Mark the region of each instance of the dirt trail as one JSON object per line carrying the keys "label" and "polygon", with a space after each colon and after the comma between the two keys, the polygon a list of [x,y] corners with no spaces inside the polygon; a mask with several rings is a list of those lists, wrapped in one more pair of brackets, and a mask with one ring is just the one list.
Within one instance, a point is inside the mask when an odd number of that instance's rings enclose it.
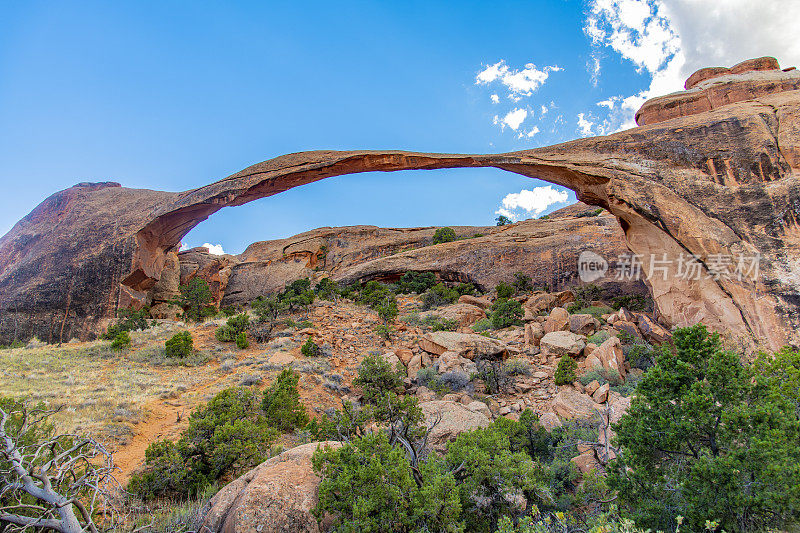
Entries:
{"label": "dirt trail", "polygon": [[[184,406],[179,404],[179,400],[164,400],[158,399],[149,403],[146,407],[149,414],[146,420],[138,424],[135,428],[136,433],[129,443],[117,449],[114,455],[115,464],[120,470],[115,477],[123,485],[127,483],[132,472],[144,461],[145,451],[149,445],[156,440],[165,438],[176,439],[188,423],[188,409]],[[178,422],[178,414],[182,412],[182,420]]]}

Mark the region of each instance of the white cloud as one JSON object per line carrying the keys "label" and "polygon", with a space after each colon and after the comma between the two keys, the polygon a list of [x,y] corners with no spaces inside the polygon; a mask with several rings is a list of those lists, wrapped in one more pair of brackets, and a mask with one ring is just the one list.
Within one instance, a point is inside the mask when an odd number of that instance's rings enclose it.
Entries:
{"label": "white cloud", "polygon": [[511,193],[503,198],[501,205],[495,213],[499,215],[506,216],[513,220],[517,220],[526,215],[530,215],[537,216],[544,212],[550,206],[561,203],[565,203],[568,199],[568,195],[567,191],[554,188],[551,184],[546,186],[536,187],[531,190],[524,189],[517,193]]}
{"label": "white cloud", "polygon": [[213,255],[225,255],[225,253],[221,244],[215,244],[205,243],[201,246],[209,249],[209,253]]}
{"label": "white cloud", "polygon": [[508,112],[500,121],[502,129],[507,126],[516,131],[527,117],[528,115],[528,110],[521,108],[516,108]]}
{"label": "white cloud", "polygon": [[584,113],[579,113],[577,117],[577,124],[579,129],[582,136],[590,136],[595,134],[595,131],[593,130],[594,122],[590,121],[586,118]]}
{"label": "white cloud", "polygon": [[595,46],[593,81],[600,74],[599,51],[601,47],[610,48],[650,78],[649,85],[636,94],[615,96],[597,103],[608,108],[607,116],[594,129],[607,133],[636,126],[633,115],[647,99],[681,90],[685,79],[698,69],[709,66],[731,66],[745,59],[767,55],[776,56],[783,67],[800,64],[800,45],[793,22],[800,17],[800,2],[780,0],[717,0],[713,2],[701,0],[590,0],[583,30]]}
{"label": "white cloud", "polygon": [[541,114],[542,116],[546,114],[548,111],[548,110],[547,106],[543,105],[541,105]]}
{"label": "white cloud", "polygon": [[499,103],[499,96],[496,94],[492,94],[490,97],[491,101],[495,104]]}
{"label": "white cloud", "polygon": [[547,81],[551,72],[556,72],[564,70],[556,65],[546,66],[539,70],[533,63],[529,63],[519,70],[510,68],[503,59],[495,64],[487,66],[476,75],[476,84],[485,85],[498,81],[508,89],[508,95],[513,101],[517,101],[524,97],[530,96],[543,84]]}

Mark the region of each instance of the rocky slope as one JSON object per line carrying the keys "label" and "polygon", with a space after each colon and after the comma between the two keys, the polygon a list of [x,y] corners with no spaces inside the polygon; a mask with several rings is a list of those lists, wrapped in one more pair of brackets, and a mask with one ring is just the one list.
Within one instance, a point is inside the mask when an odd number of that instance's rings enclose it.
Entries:
{"label": "rocky slope", "polygon": [[[796,171],[800,165],[800,72],[782,71],[772,59],[759,59],[725,69],[704,70],[690,78],[689,90],[646,102],[639,114],[641,127],[604,137],[581,139],[550,147],[496,155],[428,154],[393,151],[308,152],[283,156],[261,163],[205,187],[182,193],[164,193],[100,186],[72,188],[52,196],[0,240],[0,330],[5,340],[15,333],[37,333],[47,340],[57,340],[79,333],[86,334],[93,322],[111,313],[120,294],[120,282],[131,291],[130,297],[141,300],[161,279],[170,254],[174,253],[182,237],[193,227],[224,206],[234,206],[324,178],[354,172],[491,166],[572,188],[582,201],[608,209],[619,221],[628,247],[639,256],[661,316],[672,327],[700,322],[773,349],[789,342],[800,343],[800,253],[800,185]],[[684,277],[680,271],[688,254],[695,255],[700,276]],[[743,273],[734,269],[740,259],[758,258],[758,268]],[[726,258],[728,268],[719,270],[720,258]]]}

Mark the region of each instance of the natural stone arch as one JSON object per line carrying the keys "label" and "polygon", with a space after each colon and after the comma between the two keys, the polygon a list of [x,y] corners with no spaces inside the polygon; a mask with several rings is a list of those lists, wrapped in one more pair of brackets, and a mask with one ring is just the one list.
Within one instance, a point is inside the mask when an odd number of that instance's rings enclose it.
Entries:
{"label": "natural stone arch", "polygon": [[694,80],[689,90],[646,102],[638,116],[643,126],[604,137],[581,139],[550,147],[505,154],[486,155],[430,154],[397,151],[311,152],[286,155],[253,166],[210,185],[182,193],[134,190],[111,184],[83,184],[52,195],[0,239],[0,336],[8,338],[21,319],[31,324],[27,331],[57,341],[93,330],[100,318],[112,316],[119,300],[120,281],[131,290],[146,291],[159,280],[166,258],[190,229],[222,207],[238,205],[327,177],[356,172],[465,167],[493,167],[555,183],[574,190],[581,201],[608,209],[620,222],[629,248],[641,256],[645,274],[649,274],[651,257],[675,260],[684,253],[699,257],[706,275],[713,256],[761,255],[762,261],[756,279],[680,279],[673,263],[665,277],[647,276],[661,317],[670,325],[681,326],[700,322],[775,350],[787,342],[800,344],[800,203],[800,90],[800,73],[780,70],[774,60],[758,60],[728,69],[713,69]]}

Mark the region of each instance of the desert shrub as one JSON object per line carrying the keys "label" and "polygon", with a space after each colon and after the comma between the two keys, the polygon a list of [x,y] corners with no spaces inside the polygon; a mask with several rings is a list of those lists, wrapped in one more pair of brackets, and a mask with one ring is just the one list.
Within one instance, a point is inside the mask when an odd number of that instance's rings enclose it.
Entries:
{"label": "desert shrub", "polygon": [[800,418],[800,350],[787,346],[773,354],[761,353],[754,363],[753,370],[756,376],[766,384],[793,407]]}
{"label": "desert shrub", "polygon": [[165,342],[165,353],[168,358],[185,358],[191,355],[193,351],[193,340],[191,335],[187,330],[176,334]]}
{"label": "desert shrub", "polygon": [[495,288],[495,290],[499,299],[505,299],[509,298],[513,296],[515,292],[515,288],[511,285],[505,282],[500,282]]}
{"label": "desert shrub", "polygon": [[520,324],[523,316],[523,311],[521,303],[515,300],[499,298],[492,305],[490,318],[493,329],[502,329],[514,325]]}
{"label": "desert shrub", "polygon": [[458,296],[465,295],[476,296],[480,293],[473,283],[458,283],[452,288],[460,295]]}
{"label": "desert shrub", "polygon": [[321,355],[321,348],[309,337],[306,342],[302,345],[301,350],[302,355],[306,357],[317,357]]}
{"label": "desert shrub", "polygon": [[577,299],[568,307],[568,311],[570,308],[579,309],[593,306],[592,302],[601,300],[604,294],[604,289],[597,285],[591,283],[580,286],[576,286],[571,289]]}
{"label": "desert shrub", "polygon": [[422,305],[424,309],[430,309],[453,303],[458,300],[460,295],[455,289],[448,287],[442,283],[439,283],[424,292],[421,297]]}
{"label": "desert shrub", "polygon": [[492,323],[489,318],[478,320],[478,321],[470,327],[476,332],[483,332],[488,330],[493,329]]}
{"label": "desert shrub", "polygon": [[454,331],[458,329],[459,321],[455,319],[448,319],[435,315],[430,315],[421,320],[421,324],[433,331]]}
{"label": "desert shrub", "polygon": [[454,392],[460,391],[469,385],[471,381],[470,376],[464,372],[454,371],[446,372],[440,375],[438,379],[439,383]]}
{"label": "desert shrub", "polygon": [[378,305],[375,309],[378,315],[384,322],[388,322],[392,321],[397,317],[398,313],[397,300],[393,297],[386,300],[387,301]]}
{"label": "desert shrub", "polygon": [[583,385],[587,385],[593,381],[598,381],[602,385],[607,383],[613,387],[621,386],[626,382],[615,370],[607,371],[604,369],[594,369],[584,373],[580,376],[579,380]]}
{"label": "desert shrub", "polygon": [[534,290],[533,282],[531,277],[521,272],[514,273],[514,280],[512,281],[512,285],[515,289],[518,294],[530,292]]}
{"label": "desert shrub", "polygon": [[246,332],[242,331],[242,332],[238,333],[235,340],[237,348],[241,349],[245,349],[249,347],[249,343]]}
{"label": "desert shrub", "polygon": [[183,308],[185,317],[190,320],[199,321],[215,314],[215,309],[212,303],[213,299],[211,291],[208,284],[205,280],[195,277],[188,284],[180,286],[180,296],[175,303]]}
{"label": "desert shrub", "polygon": [[623,308],[636,312],[651,312],[653,309],[653,299],[648,295],[623,295],[612,298],[611,303],[611,307],[616,310]]}
{"label": "desert shrub", "polygon": [[566,309],[572,314],[588,314],[601,321],[602,315],[612,313],[614,310],[606,306],[593,306],[583,307],[575,305],[575,303],[571,303]]}
{"label": "desert shrub", "polygon": [[333,300],[340,296],[341,291],[337,283],[330,278],[326,277],[321,280],[315,287],[314,290],[318,297],[324,300]]}
{"label": "desert shrub", "polygon": [[353,385],[361,388],[365,403],[376,403],[385,395],[390,392],[399,393],[403,391],[403,382],[404,372],[399,368],[392,368],[388,361],[379,355],[375,354],[371,354],[364,357],[358,369],[358,376],[353,380]]}
{"label": "desert shrub", "polygon": [[598,331],[592,335],[587,338],[587,343],[592,343],[598,346],[600,345],[611,337],[610,333],[606,331]]}
{"label": "desert shrub", "polygon": [[507,374],[511,376],[522,375],[528,376],[532,374],[532,370],[530,365],[527,360],[521,359],[510,359],[504,364],[504,369]]}
{"label": "desert shrub", "polygon": [[425,367],[418,371],[416,379],[418,385],[423,386],[435,391],[438,391],[442,389],[443,385],[439,380],[439,375],[435,368],[431,367]]}
{"label": "desert shrub", "polygon": [[295,281],[287,285],[282,293],[278,294],[278,298],[290,313],[300,310],[306,311],[309,306],[313,303],[316,295],[311,288],[311,282],[309,278],[304,278]]}
{"label": "desert shrub", "polygon": [[285,368],[278,376],[271,386],[264,391],[261,406],[267,420],[271,426],[285,432],[305,426],[309,420],[305,408],[300,401],[299,393],[297,388],[300,376],[290,368]]}
{"label": "desert shrub", "polygon": [[392,335],[395,333],[395,329],[391,326],[386,324],[378,324],[373,328],[373,332],[382,338],[386,340],[390,340]]}
{"label": "desert shrub", "polygon": [[609,475],[609,485],[618,492],[622,508],[642,527],[675,530],[677,515],[684,516],[684,528],[696,531],[702,530],[707,519],[713,519],[721,530],[748,531],[779,528],[800,517],[800,498],[796,489],[800,484],[800,449],[797,445],[800,429],[797,413],[771,380],[754,374],[755,368],[744,367],[737,354],[723,349],[718,335],[708,333],[703,325],[676,330],[673,337],[674,349],[661,350],[654,365],[644,376],[628,411],[614,427],[618,444],[626,451],[613,462]]}
{"label": "desert shrub", "polygon": [[109,326],[106,331],[102,336],[103,339],[110,340],[114,340],[120,333],[147,329],[149,326],[147,319],[149,315],[149,308],[145,308],[140,310],[120,310],[119,312],[121,319],[114,324]]}
{"label": "desert shrub", "polygon": [[422,462],[415,472],[401,447],[392,443],[385,432],[356,438],[337,449],[321,449],[314,453],[312,461],[314,468],[323,478],[319,486],[318,501],[314,513],[320,521],[324,515],[332,522],[332,531],[359,531],[365,533],[428,531],[453,532],[460,531],[460,503],[453,475],[448,473],[438,460]]}
{"label": "desert shrub", "polygon": [[494,531],[501,516],[515,512],[516,498],[522,495],[529,504],[545,505],[552,500],[546,484],[546,472],[523,450],[515,450],[502,422],[493,424],[486,428],[462,433],[449,445],[444,461],[448,468],[458,472],[455,476],[467,531]]}
{"label": "desert shrub", "polygon": [[216,339],[222,342],[236,342],[238,336],[247,330],[249,325],[249,316],[243,313],[232,317],[227,320],[225,325],[218,328],[215,333]]}
{"label": "desert shrub", "polygon": [[436,275],[432,272],[415,272],[411,271],[404,274],[398,283],[398,293],[415,293],[420,294],[437,284]]}
{"label": "desert shrub", "polygon": [[258,298],[251,303],[251,307],[256,316],[255,321],[252,321],[249,328],[249,333],[256,342],[263,343],[269,341],[280,316],[284,310],[288,309],[288,305],[281,301],[278,296],[262,296]]}
{"label": "desert shrub", "polygon": [[443,227],[437,229],[434,234],[433,239],[433,244],[438,244],[455,241],[457,237],[454,230],[449,227]]}
{"label": "desert shrub", "polygon": [[512,224],[512,222],[510,218],[506,216],[502,215],[500,215],[495,219],[496,221],[496,225],[499,226],[503,226],[507,225]]}
{"label": "desert shrub", "polygon": [[131,339],[128,331],[123,330],[118,333],[114,339],[111,344],[111,348],[115,350],[121,350],[131,345]]}
{"label": "desert shrub", "polygon": [[235,475],[260,463],[271,454],[271,445],[278,436],[278,432],[270,427],[259,406],[258,394],[250,389],[237,387],[223,390],[204,406],[195,410],[189,418],[189,425],[177,442],[163,440],[152,443],[145,452],[145,464],[143,470],[133,475],[127,488],[130,492],[145,500],[166,496],[183,496],[199,494],[207,487],[225,476]]}
{"label": "desert shrub", "polygon": [[623,353],[628,361],[630,361],[631,367],[646,370],[654,365],[658,352],[656,348],[640,337],[632,335],[623,331],[617,336],[622,344]]}
{"label": "desert shrub", "polygon": [[555,385],[565,385],[576,381],[577,362],[572,357],[565,355],[560,358],[554,376]]}
{"label": "desert shrub", "polygon": [[393,438],[396,432],[380,432],[352,438],[339,449],[319,449],[312,458],[313,467],[323,478],[319,488],[319,502],[313,513],[319,518],[329,517],[334,531],[405,532],[433,531],[454,533],[466,531],[491,532],[501,516],[515,511],[516,502],[521,498],[535,505],[544,504],[547,500],[544,473],[526,453],[513,451],[509,436],[495,424],[487,428],[461,434],[450,446],[446,455],[440,457],[434,454],[421,457],[412,451],[417,449],[414,442]]}

